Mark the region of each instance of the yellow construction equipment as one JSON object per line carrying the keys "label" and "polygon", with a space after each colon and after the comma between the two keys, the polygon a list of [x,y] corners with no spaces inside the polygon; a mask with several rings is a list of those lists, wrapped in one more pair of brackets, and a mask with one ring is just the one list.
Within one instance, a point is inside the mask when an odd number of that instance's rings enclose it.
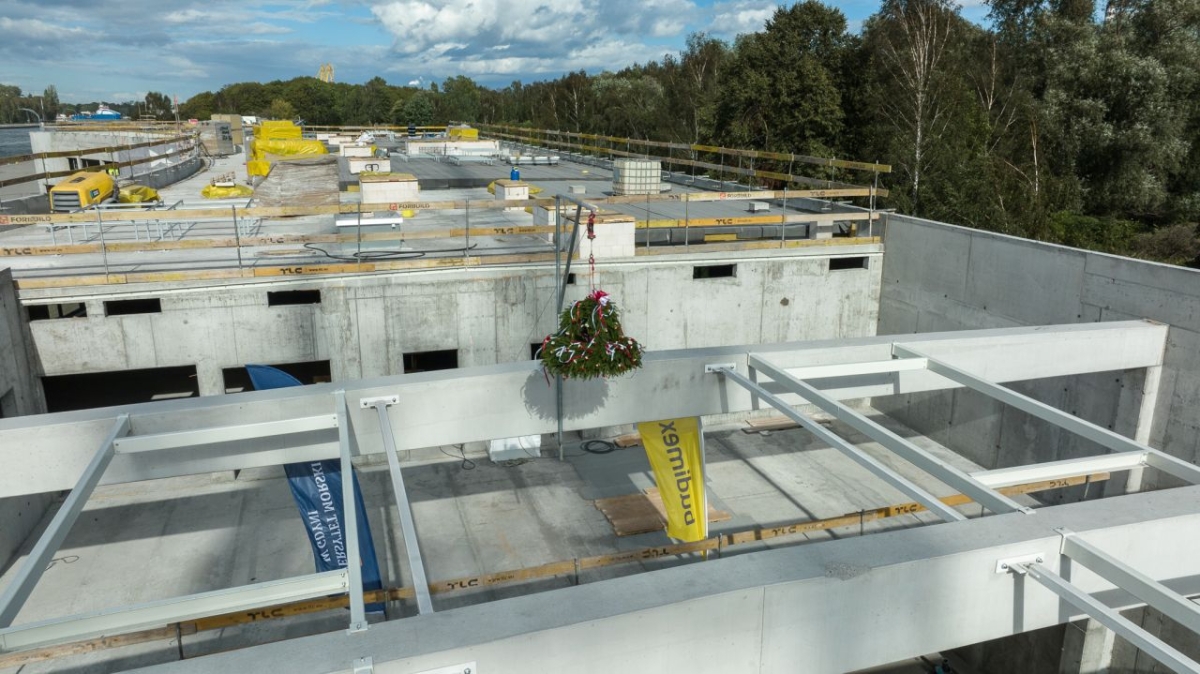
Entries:
{"label": "yellow construction equipment", "polygon": [[70,176],[49,190],[51,212],[70,212],[108,201],[115,201],[119,199],[119,190],[116,179],[104,172],[95,172],[81,171]]}

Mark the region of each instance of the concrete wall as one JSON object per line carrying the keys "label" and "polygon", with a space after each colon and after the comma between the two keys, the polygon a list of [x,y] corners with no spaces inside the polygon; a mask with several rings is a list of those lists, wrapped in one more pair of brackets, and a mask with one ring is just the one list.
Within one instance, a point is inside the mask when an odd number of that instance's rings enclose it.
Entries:
{"label": "concrete wall", "polygon": [[[531,345],[556,328],[553,264],[526,268],[433,271],[188,289],[149,289],[120,297],[91,290],[85,295],[42,293],[37,300],[25,295],[23,301],[84,301],[88,317],[38,321],[30,325],[42,375],[53,375],[186,365],[196,365],[201,395],[224,393],[221,369],[251,363],[281,363],[329,359],[333,381],[402,374],[405,353],[457,349],[459,367],[529,360]],[[597,283],[619,304],[625,331],[653,350],[873,335],[877,321],[881,257],[877,245],[781,252],[747,258],[718,254],[639,259],[598,265]],[[105,317],[104,299],[159,297],[163,313]],[[268,307],[268,291],[320,288],[321,304]],[[869,256],[869,269],[829,271],[829,259],[833,252]],[[693,280],[693,265],[736,263],[736,277]],[[579,268],[577,285],[568,286],[567,302],[587,294],[587,268]]]}
{"label": "concrete wall", "polygon": [[[907,217],[891,217],[887,225],[879,334],[897,334],[947,330],[1147,318],[1171,325],[1149,436],[1150,445],[1194,463],[1200,462],[1200,271],[1056,246]],[[926,393],[873,400],[876,407],[988,468],[1106,453],[1101,448],[968,390]],[[1024,382],[1015,389],[1132,438],[1137,425],[1144,380],[1143,370]],[[1015,672],[1004,653],[1043,653],[1062,644],[1062,631],[1051,630],[974,648],[971,660],[985,672]],[[1199,640],[1152,609],[1136,613],[1143,626],[1189,652],[1198,652]],[[1114,672],[1157,672],[1151,659],[1129,646],[1113,652]],[[1175,484],[1172,478],[1146,470],[1145,488]],[[1026,658],[1022,670],[1031,673],[1059,671],[1040,666],[1037,658]]]}
{"label": "concrete wall", "polygon": [[[151,134],[128,131],[43,131],[30,133],[32,153],[60,152],[145,143],[162,137],[161,134]],[[151,156],[151,151],[157,156],[180,150],[186,144],[179,142],[172,142],[148,147],[97,153],[80,153],[79,157],[107,162],[123,162],[143,159]],[[144,176],[186,163],[193,168],[174,178],[178,180],[194,172],[199,168],[194,157],[182,155],[131,166],[121,167],[120,176],[121,180],[140,179]],[[49,172],[70,171],[69,157],[45,159],[45,170]],[[63,178],[50,179],[52,185]]]}
{"label": "concrete wall", "polygon": [[[895,215],[887,227],[884,277],[881,295],[879,333],[884,334],[1146,318],[1171,325],[1155,412],[1149,435],[1150,445],[1194,463],[1200,456],[1200,271],[1073,249]],[[879,402],[903,420],[944,439],[987,467],[1066,458],[1088,448],[1025,417],[964,392],[948,396],[931,395]],[[1023,391],[1082,417],[1131,436],[1141,398],[1142,373],[1115,373],[1060,380],[1024,384]],[[1028,455],[1031,447],[1049,448],[1057,454]],[[1147,486],[1155,486],[1157,477],[1147,474]]]}
{"label": "concrete wall", "polygon": [[[18,301],[10,269],[0,270],[0,418],[40,413],[45,411],[39,387],[34,377],[28,354],[29,337],[23,310]],[[53,499],[53,494],[38,494],[0,500],[0,573],[7,566],[13,555],[40,520]]]}

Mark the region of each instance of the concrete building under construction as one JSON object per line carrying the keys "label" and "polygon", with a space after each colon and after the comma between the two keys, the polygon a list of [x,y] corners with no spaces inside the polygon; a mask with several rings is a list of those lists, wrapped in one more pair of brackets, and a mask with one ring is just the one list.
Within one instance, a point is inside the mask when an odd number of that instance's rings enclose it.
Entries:
{"label": "concrete building under construction", "polygon": [[[161,191],[162,204],[0,216],[0,501],[0,672],[233,671],[451,673],[568,672],[931,672],[943,659],[959,673],[1200,672],[1200,466],[1200,272],[1035,242],[877,210],[886,165],[495,127],[363,133],[360,129],[304,129],[304,139],[325,149],[289,155],[275,143],[254,196],[200,201],[200,189],[231,173],[244,184],[246,153],[209,159],[209,169]],[[600,288],[619,306],[624,330],[647,349],[641,369],[620,377],[559,381],[544,371],[539,351],[565,308]],[[666,537],[663,500],[632,424],[692,417],[702,419],[708,537],[684,543]],[[281,466],[330,460],[358,478],[344,482],[344,563],[314,574],[314,551]],[[367,588],[355,496],[361,497],[382,585]],[[273,365],[306,385],[258,391],[248,365]],[[821,178],[764,170],[768,163],[824,166]]]}

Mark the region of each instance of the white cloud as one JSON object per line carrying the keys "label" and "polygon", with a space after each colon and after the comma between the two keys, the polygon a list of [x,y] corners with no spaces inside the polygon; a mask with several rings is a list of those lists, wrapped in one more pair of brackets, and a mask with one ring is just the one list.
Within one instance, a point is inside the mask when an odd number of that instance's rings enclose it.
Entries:
{"label": "white cloud", "polygon": [[767,20],[771,18],[780,5],[770,0],[730,0],[713,4],[713,18],[707,30],[714,35],[731,38],[741,34],[762,31]]}
{"label": "white cloud", "polygon": [[662,56],[663,48],[646,45],[642,39],[682,36],[696,7],[692,0],[661,0],[651,3],[634,0],[559,0],[551,3],[546,0],[389,0],[372,4],[371,10],[381,24],[395,39],[393,50],[404,58],[389,69],[401,72],[421,71],[437,75],[455,74],[455,69],[467,75],[537,73],[581,68],[617,70],[635,61]]}
{"label": "white cloud", "polygon": [[6,17],[0,17],[0,42],[9,40],[27,42],[35,41],[42,42],[78,39],[86,36],[87,32],[81,28],[73,28],[47,22],[40,19],[14,19]]}

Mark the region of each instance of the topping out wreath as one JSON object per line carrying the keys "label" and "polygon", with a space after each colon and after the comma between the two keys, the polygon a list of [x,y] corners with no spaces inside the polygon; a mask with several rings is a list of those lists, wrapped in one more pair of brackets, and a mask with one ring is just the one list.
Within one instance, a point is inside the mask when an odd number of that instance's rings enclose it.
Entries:
{"label": "topping out wreath", "polygon": [[575,303],[561,313],[558,332],[546,337],[540,350],[540,357],[547,373],[572,379],[620,376],[642,366],[642,347],[637,341],[624,335],[620,322],[618,309],[605,292],[595,289],[590,295]]}

